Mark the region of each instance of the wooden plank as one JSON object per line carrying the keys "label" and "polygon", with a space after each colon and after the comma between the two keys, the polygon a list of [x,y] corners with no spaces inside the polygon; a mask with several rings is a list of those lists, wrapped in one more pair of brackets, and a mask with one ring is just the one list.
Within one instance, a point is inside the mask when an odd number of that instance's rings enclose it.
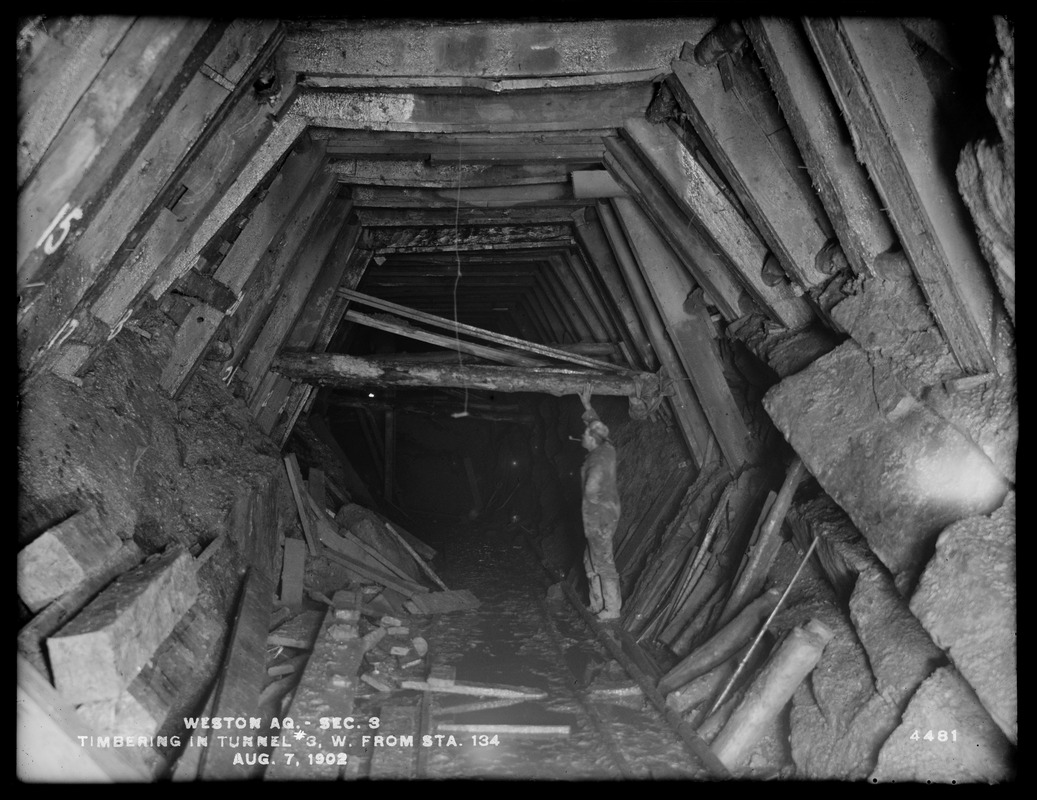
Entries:
{"label": "wooden plank", "polygon": [[541,248],[562,248],[573,241],[569,225],[544,225],[526,226],[503,223],[493,227],[430,226],[426,227],[383,227],[364,232],[362,245],[385,254],[445,251],[455,252],[464,251],[502,250]]}
{"label": "wooden plank", "polygon": [[509,186],[551,183],[565,183],[568,179],[568,171],[565,164],[538,164],[506,165],[492,164],[463,166],[455,163],[430,164],[425,160],[354,158],[331,160],[329,168],[342,184],[391,186],[456,190],[462,188]]}
{"label": "wooden plank", "polygon": [[436,733],[449,734],[480,735],[503,735],[510,738],[535,737],[562,737],[569,736],[571,732],[571,725],[527,725],[498,723],[486,724],[452,723],[436,723]]}
{"label": "wooden plank", "polygon": [[661,362],[673,384],[674,394],[668,398],[694,463],[699,469],[705,464],[711,441],[715,438],[701,405],[691,389],[678,355],[667,335],[629,245],[610,206],[602,205],[598,210],[601,222],[638,311],[639,317],[647,329],[653,351]]}
{"label": "wooden plank", "polygon": [[308,118],[312,124],[325,127],[387,131],[442,132],[470,132],[487,131],[512,132],[576,130],[597,127],[619,127],[625,117],[644,112],[651,100],[654,88],[650,80],[645,82],[602,87],[581,87],[563,91],[538,90],[483,96],[431,91],[418,93],[373,91],[360,93],[331,94],[313,90],[300,90],[292,111]]}
{"label": "wooden plank", "polygon": [[394,533],[405,539],[410,546],[427,562],[435,558],[437,551],[426,543],[406,530],[397,522],[391,521],[381,514],[374,512],[376,516],[380,518],[385,525],[391,525]]}
{"label": "wooden plank", "polygon": [[570,352],[552,348],[468,325],[421,312],[343,287],[338,294],[348,299],[419,322],[444,329],[458,332],[506,346],[588,367],[617,370],[616,365]]}
{"label": "wooden plank", "polygon": [[[322,556],[349,569],[361,578],[377,583],[410,598],[419,596],[429,590],[425,587],[410,583],[406,583],[396,579],[380,569],[373,568],[330,545],[322,551]],[[325,534],[326,541],[333,542],[330,536]]]}
{"label": "wooden plank", "polygon": [[[969,215],[958,192],[952,171],[939,168],[940,134],[936,104],[903,31],[896,21],[863,19],[817,20],[805,20],[805,29],[853,135],[856,151],[866,164],[939,327],[959,364],[967,373],[983,373],[994,369],[990,338],[994,327],[990,322],[997,309],[990,273],[980,252]],[[891,73],[897,76],[895,85],[888,80]]]}
{"label": "wooden plank", "polygon": [[[69,230],[79,231],[91,222],[90,210],[98,203],[97,196],[133,142],[144,119],[139,104],[152,105],[175,77],[208,26],[206,21],[143,18],[129,21],[133,23],[47,147],[40,149],[38,143],[20,140],[18,165],[19,173],[17,256],[19,285],[44,280],[58,267]],[[121,26],[126,19],[107,17],[97,31]],[[70,84],[57,82],[48,73],[45,87],[63,91]],[[70,230],[60,227],[46,234],[52,223],[68,218]],[[78,208],[84,217],[65,217]],[[73,57],[66,65],[78,67],[78,59]],[[32,78],[27,78],[27,90],[31,91]]]}
{"label": "wooden plank", "polygon": [[334,180],[328,174],[318,174],[296,210],[296,214],[275,242],[275,246],[268,249],[254,271],[242,294],[242,298],[234,316],[229,320],[230,342],[234,353],[227,365],[238,367],[249,354],[275,300],[289,268],[293,264],[298,252],[315,232],[328,210],[334,186]]}
{"label": "wooden plank", "polygon": [[591,216],[582,211],[574,215],[576,237],[587,264],[593,266],[614,306],[643,367],[650,370],[657,368],[658,362],[646,332],[621,275],[615,256],[595,214]]}
{"label": "wooden plank", "polygon": [[266,645],[289,647],[301,650],[311,650],[322,626],[325,614],[323,610],[309,610],[297,615],[290,620],[271,631],[265,636]]}
{"label": "wooden plank", "polygon": [[270,362],[288,335],[298,316],[349,213],[352,202],[334,197],[322,218],[314,224],[294,261],[281,280],[282,287],[263,325],[242,364],[242,369],[247,373],[244,381],[253,416],[258,415],[259,407],[257,396],[260,381],[266,374]]}
{"label": "wooden plank", "polygon": [[308,474],[307,485],[309,493],[315,504],[318,511],[323,511],[327,509],[327,500],[326,479],[324,471],[318,468],[311,467]]}
{"label": "wooden plank", "polygon": [[615,198],[612,203],[643,276],[667,329],[712,431],[730,468],[735,472],[749,457],[749,432],[727,382],[709,326],[708,314],[699,294],[693,294],[694,285],[648,218],[633,201],[625,198]]}
{"label": "wooden plank", "polygon": [[549,260],[551,270],[544,270],[542,274],[561,284],[561,292],[572,307],[573,315],[583,321],[583,328],[579,341],[593,340],[599,342],[609,341],[611,337],[605,328],[603,320],[596,315],[596,308],[568,267],[566,261],[560,256],[552,256]]}
{"label": "wooden plank", "polygon": [[372,206],[357,208],[355,212],[359,221],[365,228],[444,225],[452,227],[455,223],[462,226],[495,226],[505,224],[524,225],[561,224],[571,222],[572,206],[555,206],[545,204],[533,206],[520,206],[496,208],[412,208],[404,215],[397,209]]}
{"label": "wooden plank", "polygon": [[[300,147],[289,156],[269,187],[214,274],[214,278],[237,294],[241,292],[269,246],[291,215],[318,168],[323,157],[320,147]],[[193,372],[224,318],[224,314],[215,308],[201,307],[187,317],[177,331],[172,353],[163,369],[160,383],[169,394],[176,396]]]}
{"label": "wooden plank", "polygon": [[19,655],[17,661],[16,729],[17,733],[16,774],[19,780],[27,782],[68,783],[151,782],[153,776],[141,757],[141,750],[133,748],[94,747],[93,732],[76,714],[71,704],[54,689],[32,664]]}
{"label": "wooden plank", "polygon": [[[582,293],[589,303],[605,331],[605,341],[594,343],[577,343],[578,347],[571,352],[583,352],[588,355],[593,354],[581,348],[594,345],[622,341],[624,336],[621,323],[616,320],[613,310],[606,305],[604,292],[594,284],[587,266],[577,252],[574,250],[559,258],[561,267],[568,270],[580,287]],[[622,364],[625,358],[621,348],[610,344],[608,355],[613,363]],[[626,364],[631,368],[636,368],[635,364]],[[554,256],[550,261],[554,262]]]}
{"label": "wooden plank", "polygon": [[675,59],[671,63],[672,75],[667,78],[667,84],[764,238],[790,277],[806,289],[825,283],[828,278],[814,266],[815,257],[827,241],[828,220],[819,220],[811,211],[816,201],[788,170],[766,133],[736,95],[725,91],[718,68],[703,68]]}
{"label": "wooden plank", "polygon": [[321,548],[306,498],[304,483],[302,478],[297,459],[293,452],[284,457],[284,462],[307,545],[308,551],[311,556],[321,554]]}
{"label": "wooden plank", "polygon": [[813,320],[814,315],[806,301],[794,295],[788,282],[769,287],[762,279],[761,270],[768,254],[767,247],[750,227],[695,157],[669,128],[636,118],[626,121],[623,130],[624,138],[631,142],[644,164],[688,217],[704,228],[725,253],[743,285],[776,322],[792,329],[801,327]]}
{"label": "wooden plank", "polygon": [[447,694],[508,698],[527,700],[536,700],[548,698],[548,692],[533,688],[516,686],[493,685],[468,681],[434,685],[424,681],[404,680],[400,682],[400,688]]}
{"label": "wooden plank", "polygon": [[426,614],[449,613],[455,611],[473,610],[479,607],[480,601],[468,590],[446,590],[438,592],[431,592],[427,594],[413,597],[409,601],[413,606],[414,613]]}
{"label": "wooden plank", "polygon": [[384,186],[353,186],[349,192],[357,208],[372,207],[402,209],[449,209],[455,211],[459,208],[472,208],[485,209],[539,206],[576,206],[585,202],[574,197],[571,186],[563,183],[489,187],[431,189]]}
{"label": "wooden plank", "polygon": [[381,727],[397,736],[414,736],[416,747],[377,747],[372,750],[368,777],[372,780],[403,780],[416,778],[417,752],[425,748],[421,747],[418,733],[421,712],[420,705],[414,704],[405,705],[395,704],[382,705],[379,717]]}
{"label": "wooden plank", "polygon": [[628,196],[626,191],[606,170],[582,170],[571,172],[574,197],[582,199],[596,199]]}
{"label": "wooden plank", "polygon": [[414,559],[417,563],[420,569],[439,586],[445,591],[449,591],[447,586],[416,551],[406,539],[395,528],[392,524],[385,522],[385,528]]}
{"label": "wooden plank", "polygon": [[388,388],[402,386],[429,386],[477,389],[506,392],[535,391],[556,395],[578,394],[581,386],[589,386],[593,393],[603,395],[649,397],[657,378],[650,373],[636,373],[622,374],[559,368],[523,368],[492,365],[454,365],[432,364],[411,368],[390,360],[384,363],[375,358],[360,358],[342,354],[282,353],[275,360],[271,368],[292,379],[324,385],[347,386],[362,386]]}
{"label": "wooden plank", "polygon": [[514,353],[485,346],[437,334],[396,321],[387,315],[372,316],[354,311],[347,311],[344,317],[346,321],[388,332],[401,336],[476,356],[495,362],[520,366],[545,366],[548,362]]}
{"label": "wooden plank", "polygon": [[346,27],[319,20],[294,23],[283,46],[287,68],[313,75],[454,77],[462,74],[502,80],[548,76],[581,76],[657,69],[668,61],[686,39],[695,39],[709,31],[710,20],[682,19],[633,19],[577,21],[495,20],[479,22],[440,21],[431,26],[419,21],[400,20],[388,25],[361,20]]}
{"label": "wooden plank", "polygon": [[615,140],[609,144],[606,165],[630,191],[631,195],[651,218],[681,262],[700,285],[709,292],[712,303],[719,309],[726,320],[732,321],[755,309],[755,303],[732,275],[732,270],[724,258],[715,251],[714,246],[691,222],[658,181],[648,172],[626,142]]}
{"label": "wooden plank", "polygon": [[67,698],[79,703],[116,697],[133,679],[198,596],[198,586],[192,557],[180,548],[176,548],[118,579],[55,635],[46,640],[56,688]]}
{"label": "wooden plank", "polygon": [[585,75],[527,78],[487,78],[476,76],[359,76],[342,75],[322,76],[304,76],[298,83],[304,88],[340,91],[347,90],[392,89],[448,89],[483,90],[498,93],[503,92],[612,86],[622,84],[656,80],[662,76],[663,69],[657,67],[649,69]]}
{"label": "wooden plank", "polygon": [[120,44],[135,19],[128,16],[73,17],[62,30],[47,37],[48,41],[39,54],[18,76],[18,167],[17,180],[19,188],[24,184],[44,155],[66,120]]}
{"label": "wooden plank", "polygon": [[291,608],[298,609],[302,607],[306,555],[307,551],[307,545],[303,540],[292,538],[286,538],[284,542],[284,556],[282,564],[280,602]]}
{"label": "wooden plank", "polygon": [[[213,717],[248,718],[258,716],[260,695],[265,678],[266,641],[274,593],[273,581],[260,571],[250,569],[244,580],[237,611],[231,630],[228,648],[215,693]],[[257,752],[255,746],[249,746],[243,742],[240,748],[210,746],[200,755],[199,776],[202,780],[239,780],[257,775],[257,765],[234,764],[237,754],[247,758]]]}
{"label": "wooden plank", "polygon": [[19,551],[17,557],[17,589],[19,597],[31,611],[36,612],[62,596],[77,589],[105,571],[106,565],[122,547],[122,541],[114,531],[103,528],[94,506],[88,506],[53,528],[47,530]]}
{"label": "wooden plank", "polygon": [[767,73],[782,111],[850,265],[857,274],[873,274],[873,259],[896,244],[896,235],[881,208],[882,204],[863,166],[857,161],[853,147],[847,140],[846,128],[824,77],[811,51],[809,43],[795,21],[776,17],[759,17],[745,20],[745,29]]}

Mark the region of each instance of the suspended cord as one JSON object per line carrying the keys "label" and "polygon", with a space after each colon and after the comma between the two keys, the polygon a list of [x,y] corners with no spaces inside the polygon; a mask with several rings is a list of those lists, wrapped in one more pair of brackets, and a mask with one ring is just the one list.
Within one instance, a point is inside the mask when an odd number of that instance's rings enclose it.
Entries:
{"label": "suspended cord", "polygon": [[[459,214],[462,170],[461,163],[461,139],[458,138],[458,159],[457,166],[458,172],[455,211],[455,245],[456,275],[453,290],[453,310],[454,316],[456,349],[459,369],[463,370],[463,362],[461,356],[459,333],[457,290],[459,282],[462,276],[461,263],[459,252]],[[467,417],[469,396],[467,384],[464,380],[462,371],[462,380],[464,384],[464,410],[450,415],[455,418]]]}

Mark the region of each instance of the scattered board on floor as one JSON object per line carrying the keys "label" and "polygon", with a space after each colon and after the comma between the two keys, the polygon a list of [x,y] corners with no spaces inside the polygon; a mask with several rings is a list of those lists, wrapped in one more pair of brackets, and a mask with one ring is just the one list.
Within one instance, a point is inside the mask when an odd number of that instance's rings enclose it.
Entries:
{"label": "scattered board on floor", "polygon": [[404,605],[411,613],[420,614],[432,614],[475,609],[479,607],[480,601],[468,590],[448,590],[450,591],[434,592],[414,596]]}
{"label": "scattered board on floor", "polygon": [[469,681],[459,682],[448,685],[432,685],[425,681],[403,680],[400,685],[402,689],[412,689],[442,693],[505,698],[517,698],[527,700],[545,699],[548,695],[546,691],[525,687],[483,684]]}
{"label": "scattered board on floor", "polygon": [[[417,751],[424,748],[416,747],[373,747],[369,775],[372,780],[387,779],[410,779],[416,777],[417,763]],[[383,705],[379,716],[382,729],[398,736],[414,736],[420,742],[420,705]]]}
{"label": "scattered board on floor", "polygon": [[570,725],[535,725],[439,723],[436,727],[437,733],[450,734],[490,735],[521,736],[569,736],[571,732]]}
{"label": "scattered board on floor", "polygon": [[325,615],[325,611],[307,611],[296,616],[270,633],[267,638],[267,645],[292,647],[307,650],[311,649]]}

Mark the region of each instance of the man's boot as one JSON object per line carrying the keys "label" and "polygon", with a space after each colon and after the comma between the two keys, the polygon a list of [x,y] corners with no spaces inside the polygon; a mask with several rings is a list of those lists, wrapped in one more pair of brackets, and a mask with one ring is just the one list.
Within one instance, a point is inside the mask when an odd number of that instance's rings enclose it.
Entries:
{"label": "man's boot", "polygon": [[596,614],[602,611],[604,605],[600,577],[596,574],[587,574],[589,593],[589,609],[591,613]]}
{"label": "man's boot", "polygon": [[609,577],[601,576],[601,580],[604,609],[596,614],[599,620],[612,620],[620,618],[621,604],[620,584],[618,577]]}

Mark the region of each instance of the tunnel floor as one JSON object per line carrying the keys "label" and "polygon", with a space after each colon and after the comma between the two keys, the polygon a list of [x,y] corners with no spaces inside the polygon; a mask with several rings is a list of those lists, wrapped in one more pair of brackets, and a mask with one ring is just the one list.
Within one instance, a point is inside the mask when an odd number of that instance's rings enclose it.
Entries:
{"label": "tunnel floor", "polygon": [[[427,764],[421,776],[434,779],[479,778],[571,780],[641,778],[693,778],[702,776],[664,720],[647,704],[634,683],[606,653],[576,611],[563,599],[547,600],[551,580],[522,534],[502,533],[474,524],[426,534],[427,541],[440,549],[435,568],[449,587],[470,590],[482,601],[479,609],[412,619],[411,624],[429,643],[428,664],[455,667],[457,681],[529,687],[547,691],[548,698],[451,715],[450,707],[468,706],[479,697],[434,694],[431,731],[439,721],[472,724],[570,726],[570,733],[529,736],[498,735],[498,744],[476,745],[469,734],[457,736],[458,745],[429,747]],[[376,712],[381,704],[402,702],[410,692],[396,692],[388,702],[383,695],[358,700],[357,709],[360,714]]]}

